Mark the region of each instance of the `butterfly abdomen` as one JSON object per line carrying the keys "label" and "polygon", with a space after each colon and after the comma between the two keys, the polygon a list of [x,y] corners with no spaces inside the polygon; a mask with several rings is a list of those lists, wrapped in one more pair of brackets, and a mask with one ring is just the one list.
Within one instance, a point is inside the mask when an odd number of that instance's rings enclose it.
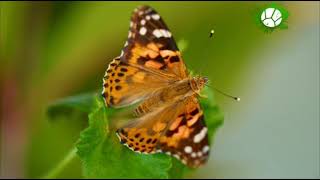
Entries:
{"label": "butterfly abdomen", "polygon": [[187,79],[175,82],[167,87],[162,89],[157,93],[147,99],[142,103],[135,109],[134,114],[139,117],[153,110],[158,107],[162,106],[169,103],[172,103],[184,100],[187,97],[192,95],[193,93],[191,86]]}

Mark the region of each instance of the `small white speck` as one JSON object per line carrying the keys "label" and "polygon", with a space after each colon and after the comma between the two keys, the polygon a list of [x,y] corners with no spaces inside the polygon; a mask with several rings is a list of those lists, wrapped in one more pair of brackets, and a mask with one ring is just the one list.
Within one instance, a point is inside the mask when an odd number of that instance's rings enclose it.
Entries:
{"label": "small white speck", "polygon": [[124,46],[126,47],[128,44],[128,42],[126,41]]}
{"label": "small white speck", "polygon": [[141,16],[144,12],[143,11],[139,11],[139,15]]}
{"label": "small white speck", "polygon": [[194,151],[191,155],[192,158],[195,158],[196,157],[196,153]]}
{"label": "small white speck", "polygon": [[131,38],[132,34],[131,30],[130,32],[129,30],[128,37],[129,38]]}
{"label": "small white speck", "polygon": [[202,152],[198,152],[197,155],[199,157],[201,157],[203,155]]}
{"label": "small white speck", "polygon": [[145,35],[147,31],[148,30],[144,27],[141,27],[139,31],[140,35]]}
{"label": "small white speck", "polygon": [[133,23],[134,22],[130,21],[130,27],[133,27]]}
{"label": "small white speck", "polygon": [[146,22],[143,18],[140,22],[141,25],[145,25]]}
{"label": "small white speck", "polygon": [[150,16],[148,14],[146,17],[147,20],[150,20]]}
{"label": "small white speck", "polygon": [[166,152],[167,155],[171,155],[171,152],[167,151],[169,152]]}
{"label": "small white speck", "polygon": [[188,146],[187,145],[184,149],[185,152],[189,154],[190,153],[192,152],[192,147]]}
{"label": "small white speck", "polygon": [[161,17],[157,14],[153,14],[152,17],[154,20],[159,20],[160,18]]}
{"label": "small white speck", "polygon": [[207,145],[203,147],[202,151],[203,153],[207,153],[209,150],[209,146]]}

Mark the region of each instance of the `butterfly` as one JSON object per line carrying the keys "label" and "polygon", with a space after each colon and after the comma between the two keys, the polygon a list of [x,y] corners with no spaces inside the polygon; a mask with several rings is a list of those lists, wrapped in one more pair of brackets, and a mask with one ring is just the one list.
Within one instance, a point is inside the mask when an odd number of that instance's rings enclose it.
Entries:
{"label": "butterfly", "polygon": [[135,104],[139,104],[134,111],[135,118],[127,123],[116,131],[121,143],[136,152],[149,154],[156,153],[165,153],[176,158],[189,167],[198,167],[207,162],[209,155],[208,130],[205,124],[204,118],[204,114],[200,106],[198,98],[201,90],[206,84],[208,80],[207,78],[198,76],[192,77],[188,72],[179,50],[171,33],[161,17],[155,10],[148,6],[140,6],[132,12],[128,37],[120,56],[113,59],[110,63],[105,73],[103,80],[103,89],[102,93],[107,107],[119,108]]}

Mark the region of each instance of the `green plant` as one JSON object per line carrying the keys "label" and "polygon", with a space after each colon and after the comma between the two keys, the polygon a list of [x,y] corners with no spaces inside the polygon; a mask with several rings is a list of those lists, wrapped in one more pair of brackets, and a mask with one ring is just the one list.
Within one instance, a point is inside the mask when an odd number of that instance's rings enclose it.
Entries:
{"label": "green plant", "polygon": [[[194,170],[187,167],[174,158],[164,154],[160,154],[147,155],[135,153],[119,143],[114,131],[110,126],[110,117],[118,111],[106,108],[102,98],[99,94],[92,94],[87,94],[70,97],[62,100],[58,100],[49,107],[48,111],[49,116],[54,117],[58,115],[68,115],[70,111],[88,114],[89,124],[87,128],[81,132],[80,137],[76,145],[58,165],[45,176],[47,178],[54,178],[74,157],[78,155],[82,162],[84,178],[182,178]],[[216,130],[223,122],[223,117],[214,101],[213,93],[208,88],[204,88],[204,94],[209,97],[200,101],[205,114],[205,120],[209,130],[209,137],[211,143],[213,135]]]}

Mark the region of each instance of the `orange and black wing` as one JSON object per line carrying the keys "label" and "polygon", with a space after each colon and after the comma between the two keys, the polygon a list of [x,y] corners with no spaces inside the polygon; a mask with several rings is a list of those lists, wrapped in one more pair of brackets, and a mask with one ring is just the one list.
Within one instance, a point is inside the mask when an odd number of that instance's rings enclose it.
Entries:
{"label": "orange and black wing", "polygon": [[203,113],[197,100],[193,95],[183,101],[173,103],[159,108],[137,119],[131,121],[126,125],[118,130],[117,134],[121,142],[135,152],[150,153],[162,152],[172,156],[178,159],[183,163],[191,167],[197,167],[206,163],[209,156],[209,145],[208,141],[207,128],[205,124]]}
{"label": "orange and black wing", "polygon": [[148,6],[141,6],[134,11],[131,19],[128,39],[121,53],[120,57],[116,58],[110,63],[105,75],[103,84],[104,86],[102,94],[105,98],[106,104],[112,107],[119,107],[126,106],[144,99],[148,97],[156,91],[168,85],[174,81],[180,80],[186,78],[188,74],[180,53],[170,31],[169,30],[163,20],[157,12]]}

